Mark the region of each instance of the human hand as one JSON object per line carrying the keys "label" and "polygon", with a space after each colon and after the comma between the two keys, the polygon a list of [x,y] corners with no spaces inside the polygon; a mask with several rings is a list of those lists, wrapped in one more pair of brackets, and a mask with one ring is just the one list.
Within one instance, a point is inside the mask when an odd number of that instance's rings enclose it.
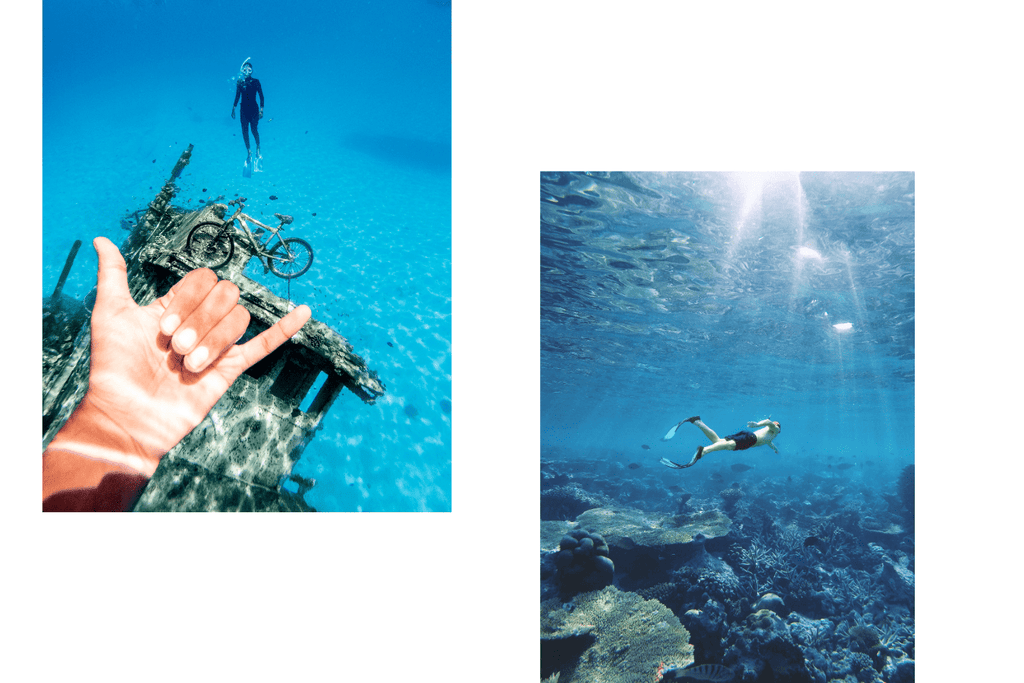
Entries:
{"label": "human hand", "polygon": [[49,446],[123,464],[151,477],[161,457],[197,426],[238,376],[296,334],[312,314],[309,308],[302,304],[271,327],[243,345],[234,344],[246,331],[251,316],[238,302],[239,288],[207,269],[195,269],[175,284],[167,294],[146,306],[138,306],[129,293],[125,262],[115,244],[100,236],[93,243],[99,257],[97,293],[91,321],[91,358],[88,390],[76,413],[80,413],[67,435],[63,428]]}
{"label": "human hand", "polygon": [[233,108],[231,112],[231,118],[234,119],[235,119],[235,109]]}
{"label": "human hand", "polygon": [[264,114],[263,115],[263,110],[262,107],[259,111],[259,118],[262,119]]}

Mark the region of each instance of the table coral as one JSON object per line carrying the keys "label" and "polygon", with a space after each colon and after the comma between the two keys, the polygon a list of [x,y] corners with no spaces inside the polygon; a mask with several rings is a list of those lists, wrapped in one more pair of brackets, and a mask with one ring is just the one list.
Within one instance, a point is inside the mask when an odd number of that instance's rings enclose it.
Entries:
{"label": "table coral", "polygon": [[603,590],[580,594],[568,605],[552,599],[541,604],[542,678],[560,670],[560,683],[575,683],[599,681],[606,683],[652,683],[660,663],[667,668],[683,668],[693,663],[693,649],[689,642],[689,634],[672,612],[657,600],[645,600],[635,593],[623,592],[611,585]]}

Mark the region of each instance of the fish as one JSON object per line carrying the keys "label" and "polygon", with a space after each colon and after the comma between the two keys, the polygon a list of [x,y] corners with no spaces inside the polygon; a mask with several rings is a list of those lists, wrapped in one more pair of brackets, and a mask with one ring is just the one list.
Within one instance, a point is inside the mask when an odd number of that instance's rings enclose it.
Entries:
{"label": "fish", "polygon": [[638,463],[633,462],[635,463],[630,463],[628,466],[629,469],[634,470],[639,469],[643,466]]}
{"label": "fish", "polygon": [[731,465],[731,469],[735,472],[742,472],[747,471],[753,469],[753,467],[740,463]]}
{"label": "fish", "polygon": [[277,200],[278,198],[277,196],[273,195],[272,195],[268,198],[271,200]]}
{"label": "fish", "polygon": [[664,680],[680,680],[686,678],[707,681],[714,683],[723,683],[727,681],[731,681],[735,675],[733,669],[719,664],[705,664],[701,665],[689,667],[684,669],[674,669],[665,672]]}
{"label": "fish", "polygon": [[404,412],[408,417],[412,418],[418,416],[418,411],[414,405],[410,404],[404,407]]}
{"label": "fish", "polygon": [[803,544],[806,547],[818,545],[821,545],[821,541],[817,537],[811,536],[806,538]]}
{"label": "fish", "polygon": [[676,493],[680,493],[684,491],[685,490],[681,487],[677,485],[670,485],[666,488],[671,491]]}
{"label": "fish", "polygon": [[645,450],[650,450],[650,446],[645,444],[642,444],[641,448]]}
{"label": "fish", "polygon": [[855,466],[854,464],[848,463],[842,463],[838,465],[837,464],[837,469],[839,469],[843,470],[851,468]]}
{"label": "fish", "polygon": [[710,475],[709,479],[717,481],[718,480],[722,480],[723,478],[721,474],[717,472],[715,472]]}

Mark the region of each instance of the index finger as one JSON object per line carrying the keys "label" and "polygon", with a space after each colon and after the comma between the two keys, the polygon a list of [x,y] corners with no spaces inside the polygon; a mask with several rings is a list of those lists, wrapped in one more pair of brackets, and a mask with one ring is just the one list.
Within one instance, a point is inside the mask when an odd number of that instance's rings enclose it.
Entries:
{"label": "index finger", "polygon": [[305,305],[300,305],[285,316],[272,326],[236,349],[242,354],[245,366],[244,371],[267,356],[296,334],[311,317],[311,309]]}

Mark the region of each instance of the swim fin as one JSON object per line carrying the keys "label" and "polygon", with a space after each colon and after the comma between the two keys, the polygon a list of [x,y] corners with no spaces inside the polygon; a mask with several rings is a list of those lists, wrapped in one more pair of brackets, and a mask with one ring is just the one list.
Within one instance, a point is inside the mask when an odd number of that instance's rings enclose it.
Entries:
{"label": "swim fin", "polygon": [[252,162],[252,172],[263,172],[262,163],[262,155],[257,155]]}
{"label": "swim fin", "polygon": [[681,469],[691,467],[695,462],[691,462],[685,465],[683,465],[667,459],[668,458],[661,458],[660,463],[670,468],[677,469]]}
{"label": "swim fin", "polygon": [[665,436],[660,439],[663,441],[667,441],[673,438],[677,430],[685,421],[681,421],[671,428]]}
{"label": "swim fin", "polygon": [[251,178],[253,165],[251,155],[248,155],[245,164],[243,168],[243,177],[247,178]]}
{"label": "swim fin", "polygon": [[689,463],[683,465],[667,459],[668,458],[661,458],[660,463],[668,467],[675,469],[681,469],[691,467],[703,457],[703,447],[698,447],[697,451]]}

